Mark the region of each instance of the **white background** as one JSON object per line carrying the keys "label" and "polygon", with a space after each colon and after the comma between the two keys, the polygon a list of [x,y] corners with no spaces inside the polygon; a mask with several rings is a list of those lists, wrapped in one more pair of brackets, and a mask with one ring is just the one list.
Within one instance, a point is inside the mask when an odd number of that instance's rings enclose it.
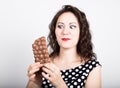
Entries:
{"label": "white background", "polygon": [[118,0],[42,0],[0,0],[0,88],[25,88],[26,85],[29,78],[26,76],[28,65],[34,62],[34,60],[32,52],[32,46],[31,46],[35,39],[41,36],[47,36],[49,31],[48,26],[53,17],[58,10],[61,9],[62,5],[66,4],[70,4],[75,6],[85,12],[87,17],[90,24],[90,28],[92,32],[93,41],[94,45],[94,50],[97,54],[98,60],[102,65],[102,87],[105,88],[120,88],[120,81],[119,77],[120,73],[119,69],[120,65],[120,55],[119,57],[120,49],[120,9],[119,11],[120,5],[120,1]]}

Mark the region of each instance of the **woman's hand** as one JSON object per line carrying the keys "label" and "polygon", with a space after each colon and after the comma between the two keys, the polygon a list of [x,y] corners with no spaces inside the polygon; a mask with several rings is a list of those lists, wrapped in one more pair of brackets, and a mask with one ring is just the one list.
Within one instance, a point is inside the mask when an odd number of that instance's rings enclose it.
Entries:
{"label": "woman's hand", "polygon": [[[27,74],[29,78],[29,80],[34,82],[37,83],[41,83],[42,80],[41,75],[42,74],[36,75],[36,72],[40,71],[40,70],[43,65],[44,64],[40,64],[39,62],[38,62],[31,64],[28,68],[28,74]],[[36,78],[36,76],[37,76],[37,77]]]}
{"label": "woman's hand", "polygon": [[42,75],[44,77],[52,83],[52,85],[53,85],[57,88],[67,88],[67,86],[61,76],[60,71],[58,67],[52,63],[47,63],[43,65],[42,70],[43,70]]}

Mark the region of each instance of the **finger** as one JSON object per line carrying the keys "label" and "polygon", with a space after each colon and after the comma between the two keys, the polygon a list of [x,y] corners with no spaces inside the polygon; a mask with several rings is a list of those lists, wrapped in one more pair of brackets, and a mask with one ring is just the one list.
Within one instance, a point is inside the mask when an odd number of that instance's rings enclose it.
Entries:
{"label": "finger", "polygon": [[36,69],[40,69],[43,65],[44,64],[40,64],[38,61],[37,63],[31,64],[28,69],[28,73],[32,70]]}
{"label": "finger", "polygon": [[55,67],[55,65],[51,63],[44,63],[46,64],[42,65],[53,72],[56,70]]}
{"label": "finger", "polygon": [[37,69],[30,70],[28,73],[28,77],[31,77],[31,75],[36,74],[34,73],[40,70],[39,68],[35,68]]}
{"label": "finger", "polygon": [[41,67],[44,65],[39,63],[41,62],[37,62],[32,64],[31,63],[30,68]]}
{"label": "finger", "polygon": [[42,67],[43,72],[47,74],[52,75],[53,72],[47,68],[46,67]]}
{"label": "finger", "polygon": [[50,75],[45,73],[46,72],[42,72],[42,76],[48,80],[51,80]]}

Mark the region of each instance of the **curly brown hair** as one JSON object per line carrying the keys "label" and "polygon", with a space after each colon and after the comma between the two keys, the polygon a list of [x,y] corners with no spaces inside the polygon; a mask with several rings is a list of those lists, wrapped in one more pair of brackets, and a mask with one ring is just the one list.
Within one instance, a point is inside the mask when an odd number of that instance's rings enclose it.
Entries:
{"label": "curly brown hair", "polygon": [[91,39],[91,35],[89,27],[89,24],[86,17],[85,13],[81,11],[77,8],[71,5],[64,5],[61,10],[58,11],[52,20],[49,26],[50,32],[47,39],[48,39],[48,48],[49,46],[52,50],[50,54],[50,57],[54,57],[59,55],[60,50],[60,46],[58,44],[56,40],[55,29],[57,21],[60,15],[66,12],[71,12],[76,16],[79,23],[80,28],[80,32],[79,39],[77,46],[77,51],[78,55],[79,55],[85,60],[90,59],[94,59],[92,58],[96,59],[96,55],[93,51],[93,45]]}

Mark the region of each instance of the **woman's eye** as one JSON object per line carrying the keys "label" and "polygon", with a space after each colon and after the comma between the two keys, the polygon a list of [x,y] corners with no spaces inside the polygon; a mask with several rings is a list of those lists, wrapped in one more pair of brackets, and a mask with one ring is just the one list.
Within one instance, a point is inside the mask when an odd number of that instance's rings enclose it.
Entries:
{"label": "woman's eye", "polygon": [[65,27],[63,25],[59,25],[57,26],[59,29],[63,29]]}
{"label": "woman's eye", "polygon": [[70,25],[70,29],[75,29],[77,27],[74,25]]}

